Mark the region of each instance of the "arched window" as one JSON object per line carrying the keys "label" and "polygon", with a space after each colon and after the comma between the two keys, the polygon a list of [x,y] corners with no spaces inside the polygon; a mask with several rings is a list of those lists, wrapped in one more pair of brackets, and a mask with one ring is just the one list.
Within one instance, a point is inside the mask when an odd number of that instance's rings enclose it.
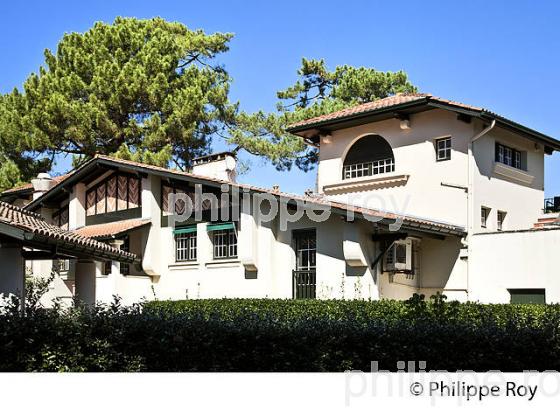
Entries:
{"label": "arched window", "polygon": [[355,178],[380,174],[394,171],[394,156],[391,147],[385,139],[378,135],[367,135],[355,142],[348,152],[344,161],[343,168],[343,179]]}

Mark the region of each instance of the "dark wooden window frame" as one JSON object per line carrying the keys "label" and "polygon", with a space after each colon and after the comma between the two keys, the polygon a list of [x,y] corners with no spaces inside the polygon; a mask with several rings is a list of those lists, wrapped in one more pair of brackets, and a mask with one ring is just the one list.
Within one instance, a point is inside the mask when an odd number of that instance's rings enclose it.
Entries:
{"label": "dark wooden window frame", "polygon": [[[234,259],[238,257],[238,244],[237,227],[229,229],[224,229],[213,231],[211,233],[211,237],[213,253],[213,259],[215,260]],[[223,255],[217,255],[216,248],[222,246],[225,251]],[[223,238],[223,243],[219,244],[219,246],[216,242],[218,237]],[[232,248],[234,248],[236,252],[232,252]]]}
{"label": "dark wooden window frame", "polygon": [[[436,152],[436,161],[439,162],[451,160],[452,152],[452,138],[450,137],[441,137],[443,138],[439,138],[435,139],[434,143]],[[441,149],[439,145],[441,143],[447,143],[445,142],[449,141],[449,147],[445,146]],[[448,153],[449,154],[442,157],[439,156],[440,151]]]}
{"label": "dark wooden window frame", "polygon": [[[300,229],[292,231],[292,244],[295,255],[295,268],[292,273],[292,297],[295,299],[316,299],[316,278],[317,234],[316,229],[311,228],[309,229]],[[314,255],[313,259],[314,265],[308,263],[307,267],[299,266],[298,259],[299,244],[302,238],[311,236],[312,234],[315,241],[315,248],[309,247],[305,249],[309,252],[314,250]],[[310,257],[308,254],[308,261],[310,261]]]}
{"label": "dark wooden window frame", "polygon": [[[524,171],[527,171],[526,167],[523,163],[523,152],[504,144],[499,142],[495,142],[495,161],[502,164]],[[505,154],[506,150],[511,150],[511,163],[508,163],[505,158]],[[501,147],[504,154],[502,159],[499,153]]]}
{"label": "dark wooden window frame", "polygon": [[191,262],[197,260],[198,247],[198,243],[197,232],[181,233],[174,233],[175,249],[175,262]]}

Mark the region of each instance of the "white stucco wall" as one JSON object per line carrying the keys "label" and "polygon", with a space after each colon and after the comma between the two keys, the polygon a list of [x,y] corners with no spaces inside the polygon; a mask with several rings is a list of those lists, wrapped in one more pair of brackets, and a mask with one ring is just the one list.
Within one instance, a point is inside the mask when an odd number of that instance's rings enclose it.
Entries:
{"label": "white stucco wall", "polygon": [[[142,178],[142,218],[150,220],[151,225],[131,234],[131,250],[142,257],[142,267],[146,275],[121,276],[115,262],[110,276],[102,275],[100,262],[96,264],[94,284],[82,274],[75,278],[77,286],[85,284],[84,292],[90,300],[92,291],[98,301],[109,302],[116,293],[128,304],[145,299],[169,299],[243,297],[292,298],[292,271],[296,265],[292,234],[298,229],[315,228],[317,237],[317,298],[407,299],[414,293],[434,294],[439,291],[456,300],[509,301],[506,287],[557,287],[550,291],[550,297],[556,297],[560,284],[548,273],[556,260],[553,251],[556,242],[542,239],[552,233],[473,235],[468,248],[457,237],[439,238],[418,234],[418,271],[415,276],[391,275],[382,272],[382,261],[373,269],[371,264],[381,249],[371,238],[375,225],[371,222],[360,220],[348,223],[335,214],[322,223],[313,222],[305,217],[282,230],[277,219],[260,225],[253,218],[242,218],[239,228],[238,259],[213,260],[211,237],[204,222],[197,226],[197,261],[176,263],[173,229],[162,225],[160,202],[161,179],[153,174]],[[411,129],[401,130],[398,120],[394,119],[333,131],[329,143],[321,143],[318,170],[318,188],[320,193],[329,185],[375,179],[370,177],[342,181],[343,160],[348,150],[361,136],[379,134],[391,145],[395,158],[395,171],[379,177],[408,175],[407,183],[396,186],[330,195],[333,200],[392,211],[467,227],[470,219],[473,232],[496,231],[496,211],[508,212],[503,229],[529,229],[537,219],[543,203],[544,159],[543,147],[497,127],[474,143],[469,158],[469,140],[485,126],[475,120],[470,123],[459,121],[455,114],[439,109],[411,115]],[[495,173],[494,153],[496,140],[527,153],[527,175],[533,177],[529,183]],[[70,226],[79,226],[85,219],[83,200],[86,187],[82,185],[70,194]],[[452,155],[449,161],[436,161],[435,139],[452,137]],[[480,206],[491,208],[487,229],[480,228]],[[541,256],[537,265],[541,273],[534,275],[532,251]],[[465,191],[471,181],[471,208],[469,213],[469,194]],[[512,254],[507,263],[498,262]],[[494,279],[487,283],[490,272]]]}
{"label": "white stucco wall", "polygon": [[7,245],[0,248],[0,260],[1,264],[0,273],[0,296],[5,297],[10,297],[10,295],[21,297],[25,289],[25,264],[21,253],[23,248],[16,246],[11,246]]}
{"label": "white stucco wall", "polygon": [[559,273],[560,259],[560,229],[553,230],[536,230],[524,232],[507,232],[491,234],[481,234],[472,236],[471,244],[472,250],[469,283],[470,300],[486,303],[509,303],[511,297],[507,289],[546,288],[546,303],[560,303],[560,277]]}
{"label": "white stucco wall", "polygon": [[[342,179],[343,162],[347,152],[355,141],[368,134],[377,134],[383,137],[392,147],[395,159],[395,172],[378,175],[380,177],[408,175],[409,179],[405,185],[361,192],[332,195],[334,200],[365,205],[372,207],[460,225],[466,225],[466,192],[461,189],[442,186],[442,183],[467,186],[467,139],[473,135],[473,126],[457,120],[455,114],[440,110],[427,111],[411,116],[411,130],[400,130],[398,119],[391,119],[339,130],[332,132],[331,143],[320,145],[320,160],[318,168],[318,190],[322,193],[325,186],[346,181],[351,182],[372,179],[369,177],[347,180]],[[452,156],[450,161],[436,161],[435,139],[448,136],[452,137]],[[366,204],[364,197],[369,199]]]}
{"label": "white stucco wall", "polygon": [[[497,211],[507,212],[506,218],[504,222],[504,230],[523,229],[531,228],[542,212],[544,199],[544,154],[542,145],[536,145],[531,141],[501,129],[495,128],[473,144],[473,153],[476,165],[474,169],[473,182],[473,212],[474,218],[473,233],[493,231],[497,230]],[[510,147],[527,153],[527,171],[522,173],[533,177],[533,181],[529,183],[505,177],[495,172],[495,142],[499,142]],[[483,206],[490,209],[486,228],[481,228],[481,210]],[[504,166],[514,172],[519,172],[512,168]]]}

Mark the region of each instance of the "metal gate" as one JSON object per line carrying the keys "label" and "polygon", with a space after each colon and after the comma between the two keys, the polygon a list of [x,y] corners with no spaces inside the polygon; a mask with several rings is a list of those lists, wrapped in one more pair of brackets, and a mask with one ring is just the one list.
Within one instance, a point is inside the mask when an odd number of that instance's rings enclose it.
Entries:
{"label": "metal gate", "polygon": [[313,268],[313,270],[293,270],[293,298],[298,299],[316,299],[316,272]]}

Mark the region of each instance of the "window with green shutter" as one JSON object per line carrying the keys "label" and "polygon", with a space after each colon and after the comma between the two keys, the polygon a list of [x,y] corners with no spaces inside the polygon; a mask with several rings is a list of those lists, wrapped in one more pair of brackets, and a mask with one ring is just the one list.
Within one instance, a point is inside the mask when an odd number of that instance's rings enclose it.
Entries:
{"label": "window with green shutter", "polygon": [[510,296],[510,303],[515,304],[546,304],[545,293],[545,289],[508,289]]}

